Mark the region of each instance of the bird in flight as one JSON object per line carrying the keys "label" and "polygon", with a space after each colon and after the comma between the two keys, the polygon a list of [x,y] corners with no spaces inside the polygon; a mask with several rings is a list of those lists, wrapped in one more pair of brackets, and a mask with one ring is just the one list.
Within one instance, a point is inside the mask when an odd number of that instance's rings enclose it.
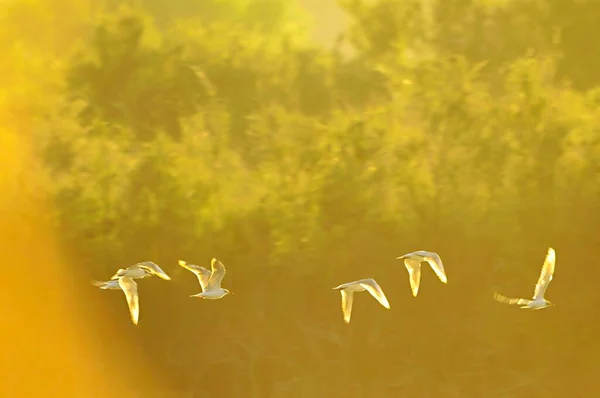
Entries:
{"label": "bird in flight", "polygon": [[437,276],[445,284],[447,284],[447,278],[442,261],[437,253],[420,250],[395,258],[398,259],[404,259],[404,264],[408,271],[409,275],[410,284],[413,296],[417,297],[419,289],[421,274],[421,263],[425,261],[430,265]]}
{"label": "bird in flight", "polygon": [[522,309],[542,309],[554,305],[553,303],[545,299],[544,296],[549,284],[553,278],[555,268],[556,256],[555,250],[550,247],[545,258],[541,273],[535,287],[533,298],[532,300],[521,298],[509,298],[494,292],[494,298],[498,301],[508,304],[513,304],[520,305]]}
{"label": "bird in flight", "polygon": [[389,303],[383,291],[374,279],[368,278],[342,284],[332,289],[340,290],[341,294],[341,303],[344,320],[346,324],[349,324],[351,316],[354,294],[354,292],[359,292],[367,290],[381,305],[388,309],[391,309]]}
{"label": "bird in flight", "polygon": [[135,264],[125,269],[120,269],[113,275],[109,281],[92,281],[93,285],[104,290],[121,290],[124,292],[128,305],[132,322],[137,326],[139,319],[139,298],[137,284],[134,279],[142,279],[154,275],[156,275],[165,280],[172,280],[156,263],[147,261]]}
{"label": "bird in flight", "polygon": [[221,298],[228,294],[234,294],[227,289],[221,288],[221,284],[226,272],[224,265],[214,257],[211,261],[211,271],[203,267],[192,264],[187,264],[184,260],[179,260],[179,265],[195,274],[197,276],[202,292],[189,296],[192,297],[199,297],[205,299],[209,299],[213,300]]}

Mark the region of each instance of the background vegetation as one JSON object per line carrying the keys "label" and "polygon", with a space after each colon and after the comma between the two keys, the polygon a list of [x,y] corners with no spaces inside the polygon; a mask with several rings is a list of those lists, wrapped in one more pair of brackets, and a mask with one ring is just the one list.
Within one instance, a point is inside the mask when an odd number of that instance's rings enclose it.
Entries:
{"label": "background vegetation", "polygon": [[[47,200],[51,206],[34,220],[53,227],[81,314],[97,333],[91,343],[108,358],[96,371],[121,361],[127,345],[131,363],[144,363],[150,369],[128,380],[131,393],[116,396],[231,397],[591,397],[598,393],[597,284],[600,273],[593,257],[600,241],[600,55],[592,46],[599,33],[600,4],[593,1],[340,0],[347,22],[330,46],[314,40],[310,15],[294,0],[169,1],[145,0],[130,4],[116,1],[14,0],[3,2],[0,44],[3,57],[0,98],[5,149],[12,139],[25,141],[32,154],[25,168],[2,171],[7,185],[29,195],[3,195],[4,215],[25,212],[27,197]],[[91,287],[90,279],[107,279],[118,269],[146,259],[158,263],[173,279],[170,283],[154,278],[140,281],[141,312],[139,328],[131,325],[123,295]],[[493,301],[492,291],[523,298],[532,294],[548,246],[557,249],[557,271],[547,297],[558,305],[547,311],[526,312]],[[176,265],[178,259],[207,266],[214,255],[229,270],[223,284],[236,294],[211,302],[188,298],[200,289],[194,276]],[[429,269],[424,269],[419,298],[411,297],[407,272],[396,256],[418,249],[438,251],[446,266],[449,283],[443,286]],[[343,324],[337,284],[365,277],[375,277],[391,300],[390,312],[364,293],[356,298],[351,325]],[[159,392],[139,393],[155,378],[165,385]],[[32,257],[20,267],[34,266]]]}

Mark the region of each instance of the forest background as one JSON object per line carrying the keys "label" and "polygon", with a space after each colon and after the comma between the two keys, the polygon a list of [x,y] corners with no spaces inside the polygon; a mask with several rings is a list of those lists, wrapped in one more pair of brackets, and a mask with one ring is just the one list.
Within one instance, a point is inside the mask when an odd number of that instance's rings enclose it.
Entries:
{"label": "forest background", "polygon": [[[133,1],[3,0],[0,5],[0,250],[4,255],[4,279],[0,291],[3,344],[0,396],[115,397],[487,397],[591,397],[599,395],[598,264],[593,258],[600,242],[600,54],[594,44],[600,33],[600,3],[589,0],[363,0],[319,1],[271,0]],[[169,283],[154,277],[140,281],[140,326],[131,325],[123,293],[93,288],[91,279],[106,280],[118,269],[147,259],[156,262],[173,278]],[[557,251],[556,273],[546,297],[558,305],[543,311],[523,311],[493,301],[494,290],[509,296],[530,297],[548,247]],[[206,266],[216,256],[228,269],[223,285],[235,293],[216,302],[188,298],[200,290],[195,276],[176,265],[179,259]],[[395,257],[417,249],[437,251],[445,263],[449,283],[443,286],[425,266],[418,299],[411,296],[406,268]],[[391,303],[389,312],[364,292],[356,296],[351,324],[343,324],[337,284],[368,277],[377,279]]]}

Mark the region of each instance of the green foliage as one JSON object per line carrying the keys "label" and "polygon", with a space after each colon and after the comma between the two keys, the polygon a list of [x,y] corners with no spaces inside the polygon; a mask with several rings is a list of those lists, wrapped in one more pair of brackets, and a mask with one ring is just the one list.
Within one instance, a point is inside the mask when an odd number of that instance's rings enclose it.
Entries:
{"label": "green foliage", "polygon": [[[489,297],[496,286],[528,292],[548,245],[557,247],[560,278],[573,281],[578,261],[586,260],[596,248],[600,206],[600,89],[575,90],[562,80],[579,61],[554,38],[555,6],[541,2],[353,0],[341,2],[353,21],[345,36],[356,52],[349,58],[311,43],[288,1],[181,2],[168,3],[146,0],[143,8],[110,8],[68,60],[64,81],[52,95],[53,107],[39,119],[33,137],[45,170],[40,170],[40,188],[54,199],[56,220],[67,247],[87,259],[89,276],[99,279],[125,264],[152,258],[170,273],[179,258],[206,265],[213,256],[223,260],[229,270],[223,285],[241,293],[216,303],[188,302],[177,296],[183,288],[197,289],[193,276],[182,271],[176,276],[173,297],[144,288],[142,327],[137,330],[182,393],[222,390],[224,396],[364,396],[514,396],[500,391],[521,382],[511,369],[521,360],[520,373],[542,356],[546,362],[538,375],[551,379],[564,359],[546,348],[576,332],[572,319],[558,314],[549,335],[540,336],[538,322],[505,316]],[[330,291],[338,283],[369,276],[379,279],[397,314],[374,308],[371,315],[359,297],[351,326],[342,325],[338,296]],[[445,261],[450,281],[447,287],[436,285],[432,274],[423,270],[423,289],[413,310],[405,269],[393,257],[417,249],[436,250]],[[173,313],[168,331],[175,341],[158,347],[153,342],[166,338],[157,305]],[[588,299],[588,290],[569,300],[566,287],[552,286],[548,293],[569,304]],[[461,374],[490,373],[476,382],[460,381]],[[522,337],[534,346],[527,352],[514,347]],[[582,372],[594,365],[591,359],[573,365]],[[539,385],[528,385],[527,396],[537,396]],[[209,379],[214,366],[228,375]],[[200,335],[202,343],[189,346],[189,336]],[[563,385],[561,397],[574,392]]]}
{"label": "green foliage", "polygon": [[174,0],[166,2],[161,0],[141,0],[141,5],[152,14],[160,25],[169,26],[172,22],[184,20],[191,18],[201,25],[217,21],[241,27],[248,31],[259,31],[264,34],[271,35],[293,30],[298,34],[300,29],[307,25],[307,18],[301,12],[295,0],[207,0],[191,2],[184,0]]}
{"label": "green foliage", "polygon": [[69,85],[74,97],[88,103],[81,115],[83,125],[89,125],[99,120],[121,125],[134,131],[138,139],[146,141],[154,138],[157,131],[163,131],[176,138],[181,134],[180,119],[194,114],[208,94],[200,78],[182,57],[181,48],[165,43],[153,43],[152,31],[151,27],[138,12],[125,8],[116,17],[97,27],[91,39],[91,50],[77,56],[69,76]]}

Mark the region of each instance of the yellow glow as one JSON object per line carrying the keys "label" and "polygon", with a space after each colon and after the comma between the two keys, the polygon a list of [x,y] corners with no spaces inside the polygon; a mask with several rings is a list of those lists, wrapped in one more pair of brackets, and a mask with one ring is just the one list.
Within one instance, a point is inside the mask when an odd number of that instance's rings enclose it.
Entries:
{"label": "yellow glow", "polygon": [[[54,14],[45,12],[48,5],[67,7],[67,2],[32,1],[19,3],[20,8],[11,8],[12,14],[1,14],[3,24],[0,32],[5,40],[0,40],[0,57],[10,62],[2,62],[0,101],[0,247],[3,274],[0,283],[0,338],[2,342],[0,397],[51,397],[132,396],[133,387],[126,382],[142,371],[144,366],[127,359],[127,340],[114,336],[110,326],[100,327],[94,309],[76,287],[89,281],[76,280],[70,273],[73,268],[68,259],[61,251],[49,217],[51,206],[35,187],[42,180],[29,140],[31,130],[36,128],[35,118],[53,97],[49,91],[57,70],[51,54],[69,38],[65,28],[56,29],[51,21],[38,21],[36,38],[43,37],[57,45],[50,48],[37,47],[27,32],[23,19],[28,18],[31,24],[43,16],[53,18]],[[96,343],[99,333],[118,343],[111,350],[123,353],[117,362]],[[22,8],[41,11],[36,15],[23,14]],[[145,380],[148,388],[155,388],[151,381]],[[72,15],[75,8],[59,15]],[[52,36],[52,29],[65,34]]]}

